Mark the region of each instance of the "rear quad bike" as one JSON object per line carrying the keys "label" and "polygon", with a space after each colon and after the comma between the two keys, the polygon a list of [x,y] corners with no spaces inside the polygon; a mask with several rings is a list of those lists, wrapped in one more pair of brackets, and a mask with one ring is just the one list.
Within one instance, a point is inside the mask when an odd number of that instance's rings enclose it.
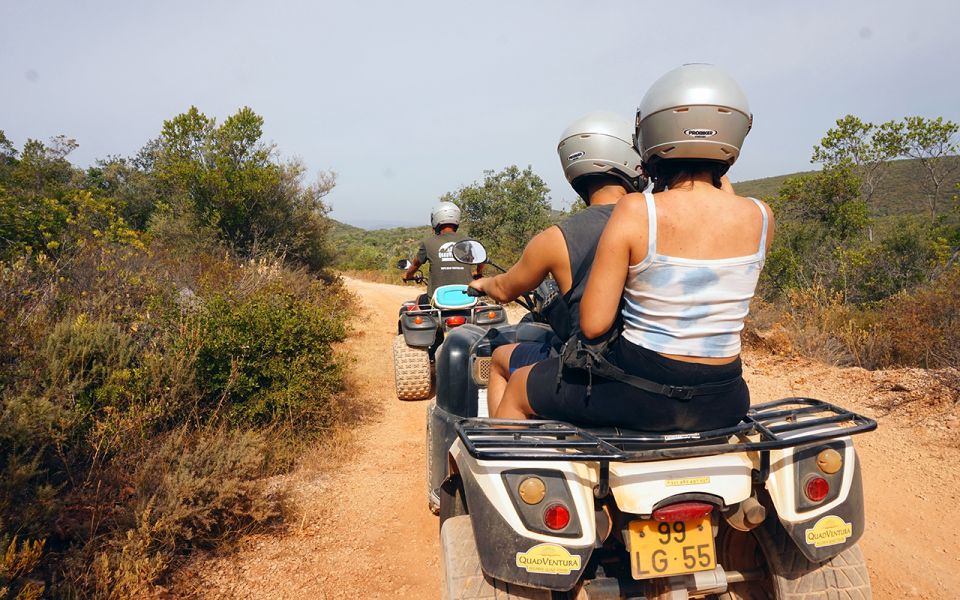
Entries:
{"label": "rear quad bike", "polygon": [[437,396],[427,413],[428,495],[431,508],[439,515],[443,598],[616,599],[622,598],[681,599],[689,598],[805,600],[819,598],[870,599],[869,573],[857,542],[864,531],[863,498],[859,462],[850,436],[876,429],[875,421],[821,400],[793,397],[753,406],[740,424],[720,430],[666,434],[610,428],[585,428],[558,421],[504,421],[485,418],[485,377],[492,352],[498,345],[523,340],[549,341],[552,331],[537,322],[482,329],[467,324],[450,333],[437,353]]}
{"label": "rear quad bike", "polygon": [[[437,288],[431,298],[424,294],[414,300],[406,301],[400,306],[397,328],[398,334],[393,343],[393,352],[396,393],[399,400],[420,400],[430,398],[434,392],[434,359],[446,333],[456,327],[469,323],[483,328],[508,322],[503,306],[481,302],[476,297],[468,296],[466,285],[448,285]],[[397,268],[406,270],[410,264],[406,259],[397,262]],[[413,280],[417,283],[423,283],[426,279],[418,270]]]}

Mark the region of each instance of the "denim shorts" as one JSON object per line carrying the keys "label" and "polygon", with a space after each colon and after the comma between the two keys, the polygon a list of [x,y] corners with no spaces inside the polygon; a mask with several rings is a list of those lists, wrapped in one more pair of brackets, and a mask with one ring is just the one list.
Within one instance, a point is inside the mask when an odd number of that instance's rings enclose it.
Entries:
{"label": "denim shorts", "polygon": [[518,369],[522,367],[532,365],[556,355],[550,344],[539,342],[521,342],[512,352],[509,363],[509,371],[511,375]]}

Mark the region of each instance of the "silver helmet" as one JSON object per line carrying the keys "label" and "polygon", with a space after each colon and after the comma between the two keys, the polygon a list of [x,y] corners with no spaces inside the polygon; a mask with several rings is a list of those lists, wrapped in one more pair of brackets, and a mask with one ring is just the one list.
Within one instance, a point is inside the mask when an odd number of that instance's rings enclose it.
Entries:
{"label": "silver helmet", "polygon": [[461,217],[461,209],[451,202],[443,201],[433,208],[431,214],[431,225],[434,230],[443,225],[450,225],[459,226]]}
{"label": "silver helmet", "polygon": [[668,72],[653,83],[644,96],[636,113],[636,142],[645,164],[662,159],[695,159],[719,161],[731,166],[737,160],[744,139],[752,125],[752,117],[745,94],[735,80],[717,66],[706,64],[687,64]]}
{"label": "silver helmet", "polygon": [[605,112],[592,112],[574,121],[562,134],[557,149],[566,178],[586,202],[588,200],[581,178],[592,175],[611,175],[622,181],[630,192],[636,192],[647,186],[640,169],[641,158],[633,143],[634,127],[628,119],[616,114]]}

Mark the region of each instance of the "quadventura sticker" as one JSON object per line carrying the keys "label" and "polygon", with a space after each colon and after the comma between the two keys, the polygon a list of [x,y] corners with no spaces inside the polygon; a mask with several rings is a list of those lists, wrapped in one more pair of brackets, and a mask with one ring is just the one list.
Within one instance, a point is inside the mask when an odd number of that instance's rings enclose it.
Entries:
{"label": "quadventura sticker", "polygon": [[700,477],[695,477],[676,479],[671,479],[665,480],[665,485],[668,487],[674,487],[706,484],[710,483],[710,476],[702,476]]}
{"label": "quadventura sticker", "polygon": [[828,515],[818,520],[813,527],[805,530],[805,540],[808,545],[813,545],[818,548],[840,544],[844,542],[852,536],[853,530],[852,525],[839,517],[832,515]]}
{"label": "quadventura sticker", "polygon": [[573,571],[578,571],[581,567],[581,556],[569,554],[566,548],[555,544],[545,543],[534,546],[525,552],[517,552],[516,557],[516,566],[532,573],[566,575]]}

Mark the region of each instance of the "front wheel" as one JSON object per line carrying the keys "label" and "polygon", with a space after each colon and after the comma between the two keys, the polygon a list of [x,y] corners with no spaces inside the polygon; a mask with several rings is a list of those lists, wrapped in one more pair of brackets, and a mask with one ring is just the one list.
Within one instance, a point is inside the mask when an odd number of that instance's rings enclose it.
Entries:
{"label": "front wheel", "polygon": [[853,545],[831,559],[821,563],[811,562],[802,554],[774,514],[769,514],[764,524],[750,532],[742,532],[732,528],[722,518],[717,539],[717,560],[727,570],[736,570],[752,576],[748,581],[729,584],[727,592],[718,596],[719,600],[808,600],[812,598],[829,598],[839,600],[870,600],[872,596],[869,575],[863,555],[858,545]]}
{"label": "front wheel", "polygon": [[547,590],[528,588],[490,578],[482,572],[470,515],[452,516],[444,522],[441,528],[440,545],[442,588],[442,599],[449,600],[550,600],[551,592]]}

